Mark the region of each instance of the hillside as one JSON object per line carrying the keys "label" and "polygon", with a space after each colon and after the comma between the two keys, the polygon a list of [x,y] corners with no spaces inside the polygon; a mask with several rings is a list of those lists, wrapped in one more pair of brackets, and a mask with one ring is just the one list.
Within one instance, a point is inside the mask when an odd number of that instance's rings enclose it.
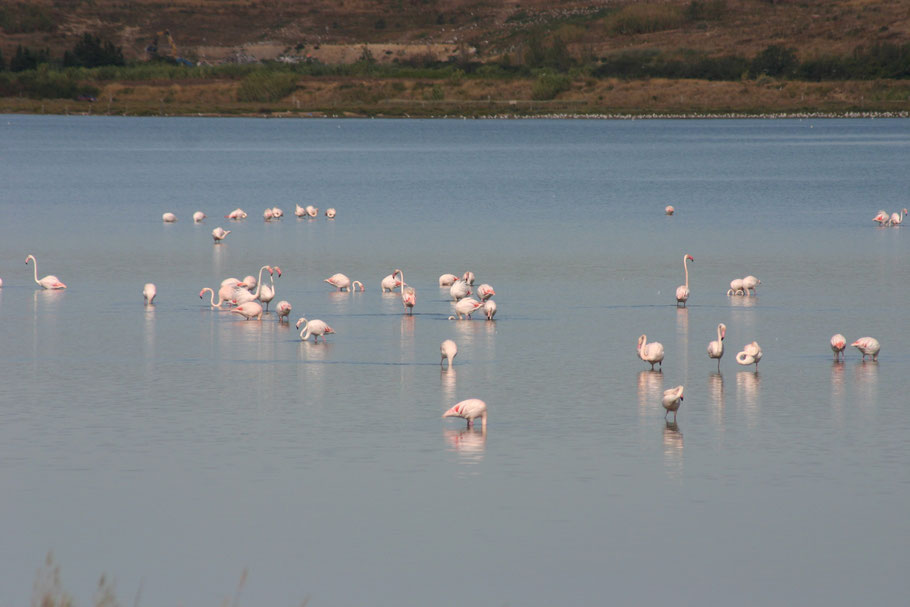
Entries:
{"label": "hillside", "polygon": [[142,60],[157,31],[170,31],[181,56],[215,63],[227,58],[270,59],[285,55],[317,58],[328,63],[355,60],[366,43],[379,61],[429,54],[441,58],[464,52],[482,61],[508,54],[519,55],[531,36],[560,37],[574,56],[600,56],[627,49],[695,50],[714,54],[737,53],[750,56],[773,44],[794,48],[800,57],[850,53],[857,47],[883,42],[902,44],[910,41],[910,1],[851,0],[617,0],[585,1],[519,0],[235,0],[26,0],[5,0],[0,7],[0,52],[10,58],[18,45],[48,49],[52,57],[59,56],[88,31],[121,46],[127,59]]}

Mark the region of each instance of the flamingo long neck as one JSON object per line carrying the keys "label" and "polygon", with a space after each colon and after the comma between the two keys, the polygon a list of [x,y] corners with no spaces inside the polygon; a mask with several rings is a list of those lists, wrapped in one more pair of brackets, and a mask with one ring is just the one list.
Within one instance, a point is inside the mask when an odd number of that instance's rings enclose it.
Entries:
{"label": "flamingo long neck", "polygon": [[687,254],[684,258],[685,281],[685,286],[688,291],[689,285],[689,279],[687,263],[688,259],[688,258]]}
{"label": "flamingo long neck", "polygon": [[34,269],[34,279],[37,284],[41,284],[40,283],[38,279],[37,266],[37,261],[34,256],[30,255],[29,254],[29,258],[33,260],[34,266],[33,271]]}
{"label": "flamingo long neck", "polygon": [[300,332],[300,336],[301,340],[306,341],[309,336],[309,331],[308,320],[304,318],[303,321],[303,328]]}
{"label": "flamingo long neck", "polygon": [[361,290],[363,290],[363,284],[360,280],[356,280],[351,283],[351,288],[353,293],[356,289],[357,285],[361,285]]}
{"label": "flamingo long neck", "polygon": [[213,307],[220,307],[221,301],[219,301],[216,305],[214,295],[214,290],[211,288],[206,288],[202,290],[203,294],[207,289],[210,293],[210,305]]}
{"label": "flamingo long neck", "polygon": [[[270,268],[270,266],[266,265],[261,268],[260,269],[257,282],[257,287],[255,292],[253,293],[254,297],[258,299],[259,297],[262,285],[262,275],[263,271]],[[270,275],[271,278],[271,272]]]}
{"label": "flamingo long neck", "polygon": [[721,327],[719,326],[718,325],[717,332],[717,342],[719,346],[719,347],[722,351],[723,346],[722,335]]}

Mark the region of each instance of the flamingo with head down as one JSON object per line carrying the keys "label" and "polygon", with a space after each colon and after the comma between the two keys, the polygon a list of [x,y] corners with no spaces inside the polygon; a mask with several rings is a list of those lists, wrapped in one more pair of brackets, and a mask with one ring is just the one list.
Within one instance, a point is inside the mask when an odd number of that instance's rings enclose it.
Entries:
{"label": "flamingo with head down", "polygon": [[144,300],[146,305],[151,305],[156,295],[156,286],[152,283],[145,283],[143,290],[143,294]]}
{"label": "flamingo with head down", "polygon": [[[323,340],[325,343],[325,335],[335,333],[335,331],[323,321],[318,319],[308,320],[303,316],[296,323],[296,329],[301,329],[300,334],[300,339],[306,342],[311,334],[314,338],[314,343],[318,343],[319,335],[323,336]],[[300,328],[303,323],[303,329]]]}
{"label": "flamingo with head down", "polygon": [[220,309],[223,303],[231,301],[223,297],[221,291],[225,288],[219,289],[219,300],[216,304],[214,295],[215,295],[213,288],[206,287],[201,290],[199,294],[199,298],[203,298],[205,291],[209,291],[211,295],[211,307]]}
{"label": "flamingo with head down", "polygon": [[456,275],[448,273],[441,275],[438,280],[438,283],[440,287],[452,286],[458,279]]}
{"label": "flamingo with head down", "polygon": [[212,234],[213,239],[215,244],[221,244],[221,243],[231,231],[229,230],[225,230],[220,226],[213,229]]}
{"label": "flamingo with head down", "polygon": [[483,303],[473,298],[468,297],[460,300],[454,305],[456,316],[449,316],[449,320],[456,320],[471,319],[471,314],[483,306]]}
{"label": "flamingo with head down", "polygon": [[479,399],[473,398],[461,401],[452,407],[443,414],[443,418],[450,417],[459,417],[467,420],[467,427],[472,427],[475,419],[480,418],[484,430],[486,429],[487,419],[487,406],[485,402]]}
{"label": "flamingo with head down", "polygon": [[254,317],[261,322],[263,311],[261,306],[258,302],[252,301],[248,301],[231,309],[230,311],[245,317],[246,320],[250,320]]}
{"label": "flamingo with head down", "polygon": [[324,215],[325,213],[326,218],[331,220],[335,218],[336,216],[336,209],[331,207],[326,209]]}
{"label": "flamingo with head down", "polygon": [[67,288],[66,286],[60,279],[53,275],[47,275],[39,280],[37,274],[37,260],[33,255],[29,254],[25,260],[26,265],[28,265],[30,259],[34,262],[34,279],[37,284],[43,288],[52,290],[59,289],[63,289]]}
{"label": "flamingo with head down", "polygon": [[193,219],[195,223],[198,223],[203,221],[207,216],[202,212],[198,211],[193,214]]}
{"label": "flamingo with head down", "polygon": [[470,285],[473,285],[475,281],[475,275],[474,273],[470,271],[466,271],[463,276],[462,279]]}
{"label": "flamingo with head down", "polygon": [[750,295],[755,296],[756,294],[756,286],[762,283],[758,278],[752,275],[748,275],[742,279],[742,283],[744,294],[748,296]]}
{"label": "flamingo with head down", "polygon": [[497,309],[497,305],[495,301],[491,299],[487,299],[483,304],[483,310],[487,320],[492,320],[496,313]]}
{"label": "flamingo with head down", "polygon": [[456,302],[472,294],[469,284],[463,279],[454,282],[450,288],[450,294]]}
{"label": "flamingo with head down", "polygon": [[458,351],[456,343],[452,339],[447,339],[442,342],[440,347],[441,357],[441,365],[448,360],[448,366],[450,367],[454,364],[454,359]]}
{"label": "flamingo with head down", "polygon": [[735,279],[730,282],[730,288],[727,292],[727,296],[734,295],[744,295],[745,291],[743,285],[743,279],[739,278],[740,279]]}
{"label": "flamingo with head down", "polygon": [[233,220],[238,220],[247,218],[248,214],[241,209],[242,208],[237,208],[224,217]]}
{"label": "flamingo with head down", "polygon": [[340,291],[352,290],[356,290],[356,287],[359,283],[362,292],[364,289],[363,284],[359,281],[353,281],[343,273],[336,273],[323,281],[335,287]]}
{"label": "flamingo with head down", "polygon": [[169,223],[176,222],[177,220],[176,215],[171,212],[167,212],[162,215],[162,218],[163,222]]}
{"label": "flamingo with head down", "polygon": [[856,347],[862,354],[862,359],[865,363],[866,356],[870,356],[873,362],[877,362],[877,356],[881,348],[880,344],[876,338],[868,337],[861,337],[851,344],[851,346]]}
{"label": "flamingo with head down", "polygon": [[846,338],[841,334],[834,334],[830,340],[830,346],[834,354],[834,361],[838,362],[841,357],[845,357]]}

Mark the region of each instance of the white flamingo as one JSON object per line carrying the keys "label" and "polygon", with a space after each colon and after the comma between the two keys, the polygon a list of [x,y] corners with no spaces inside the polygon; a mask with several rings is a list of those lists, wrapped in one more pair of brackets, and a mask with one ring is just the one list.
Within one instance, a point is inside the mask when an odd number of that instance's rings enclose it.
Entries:
{"label": "white flamingo", "polygon": [[[300,339],[306,342],[311,334],[314,338],[314,343],[318,343],[318,337],[322,335],[325,342],[325,335],[335,333],[335,331],[322,320],[314,319],[308,321],[305,317],[301,317],[296,324],[296,329],[301,329],[300,334]],[[300,328],[303,323],[303,329]]]}
{"label": "white flamingo", "polygon": [[723,341],[725,337],[726,328],[725,324],[721,323],[717,327],[717,340],[709,342],[707,349],[708,354],[710,358],[717,359],[718,363],[718,372],[720,372],[720,361],[724,353],[724,345]]}
{"label": "white flamingo", "polygon": [[439,278],[438,283],[440,287],[444,287],[448,286],[450,287],[458,278],[456,275],[448,273],[442,274]]}
{"label": "white flamingo", "polygon": [[315,218],[318,214],[318,208],[312,205],[308,205],[305,209],[308,216],[312,218]]}
{"label": "white flamingo", "polygon": [[390,274],[383,278],[380,285],[381,287],[381,292],[392,292],[396,288],[401,287],[401,281],[395,278],[395,274]]}
{"label": "white flamingo", "polygon": [[856,347],[862,354],[862,359],[865,363],[866,356],[870,356],[873,362],[877,362],[877,357],[881,347],[879,342],[874,338],[866,336],[868,337],[861,337],[851,344],[851,346]]}
{"label": "white flamingo", "polygon": [[220,226],[213,229],[212,234],[213,239],[215,244],[220,244],[223,239],[232,232],[229,230],[225,230]]}
{"label": "white flamingo", "polygon": [[734,295],[744,295],[745,293],[743,285],[743,279],[739,278],[731,281],[730,284],[730,288],[727,292],[727,296]]}
{"label": "white flamingo", "polygon": [[890,221],[890,217],[886,210],[879,210],[877,214],[874,216],[873,221],[877,222],[881,226]]}
{"label": "white flamingo", "polygon": [[219,290],[219,300],[216,304],[215,299],[215,293],[212,288],[206,287],[201,290],[199,294],[199,298],[203,298],[204,292],[208,290],[211,294],[211,307],[216,308],[221,308],[222,304],[229,301],[229,299],[226,299],[221,296],[221,290]]}
{"label": "white flamingo", "polygon": [[203,221],[207,216],[202,212],[198,211],[193,214],[193,219],[195,223],[198,223]]}
{"label": "white flamingo", "polygon": [[441,357],[441,365],[448,360],[448,366],[450,367],[453,365],[454,359],[458,351],[456,343],[452,339],[447,339],[442,342],[440,347]]}
{"label": "white flamingo", "polygon": [[244,288],[236,287],[231,298],[233,303],[239,305],[248,302],[254,301],[260,298],[261,291],[263,286],[262,281],[262,277],[263,271],[268,270],[270,276],[274,271],[270,266],[266,265],[261,267],[258,275],[256,291],[251,292]]}
{"label": "white flamingo", "polygon": [[323,281],[335,287],[340,291],[352,290],[356,290],[356,286],[359,284],[363,292],[363,284],[359,281],[351,281],[349,277],[342,273],[336,273]]}
{"label": "white flamingo", "polygon": [[401,296],[402,302],[409,314],[412,314],[413,308],[416,304],[417,297],[415,289],[407,285],[407,284],[404,280],[402,270],[396,269],[394,276],[396,275],[400,277],[401,285]]}
{"label": "white flamingo", "polygon": [[754,296],[757,285],[761,284],[761,281],[755,276],[750,275],[743,278],[742,283],[744,294],[748,296],[750,295]]}
{"label": "white flamingo", "polygon": [[27,266],[30,259],[34,262],[34,279],[37,284],[43,288],[52,290],[59,289],[63,289],[67,288],[66,286],[60,279],[53,275],[47,275],[39,280],[37,273],[37,259],[31,254],[26,257],[25,262]]}
{"label": "white flamingo", "polygon": [[170,212],[167,212],[162,215],[162,218],[163,222],[171,223],[177,221],[175,214]]}
{"label": "white flamingo", "polygon": [[276,312],[279,322],[287,322],[289,315],[292,310],[291,304],[285,300],[281,300],[276,306]]}
{"label": "white flamingo", "polygon": [[655,342],[647,343],[647,338],[644,333],[638,338],[637,352],[640,358],[651,365],[652,372],[656,363],[662,370],[662,361],[664,357],[664,350],[663,345],[659,342]]}
{"label": "white flamingo", "polygon": [[237,208],[224,217],[233,220],[238,220],[247,218],[248,214],[241,209],[242,208]]}
{"label": "white flamingo", "polygon": [[737,354],[736,359],[737,363],[743,366],[746,366],[754,363],[756,372],[757,372],[758,364],[761,359],[763,354],[761,348],[755,340],[745,346],[743,350]]}
{"label": "white flamingo", "polygon": [[485,301],[496,294],[492,286],[485,283],[480,285],[477,289],[477,294],[481,301]]}
{"label": "white flamingo", "polygon": [[236,307],[231,309],[230,311],[245,317],[246,321],[256,317],[260,322],[263,313],[262,306],[257,302],[253,301],[249,301],[239,305]]}
{"label": "white flamingo", "polygon": [[[266,311],[268,311],[268,305],[274,298],[276,294],[276,291],[274,283],[274,278],[272,272],[270,272],[269,277],[270,281],[270,285],[262,285],[261,291],[259,295],[259,300],[266,305]],[[272,269],[278,274],[278,277],[281,277],[281,272],[280,267],[276,266]]]}
{"label": "white flamingo", "polygon": [[143,295],[146,305],[152,304],[154,299],[156,295],[156,286],[152,283],[145,283],[143,290]]}
{"label": "white flamingo", "polygon": [[905,208],[899,213],[896,212],[891,214],[890,218],[889,225],[894,226],[899,226],[902,222],[904,216],[908,214],[908,209]]}
{"label": "white flamingo", "polygon": [[461,320],[465,318],[471,319],[471,314],[484,305],[484,304],[473,298],[468,297],[460,300],[454,305],[456,316],[450,316],[449,319],[454,320],[456,319]]}
{"label": "white flamingo", "polygon": [[336,209],[331,207],[325,210],[325,215],[327,219],[334,219],[336,216]]}
{"label": "white flamingo", "polygon": [[263,213],[264,221],[268,222],[274,219],[274,213],[272,208],[266,208]]}
{"label": "white flamingo", "polygon": [[468,428],[472,427],[475,419],[481,418],[482,427],[485,431],[487,422],[487,406],[485,402],[479,399],[472,398],[461,401],[452,407],[443,414],[443,418],[450,417],[458,417],[466,419]]}
{"label": "white flamingo", "polygon": [[671,205],[667,205],[665,208],[665,214],[669,216],[673,215],[675,211],[675,208]]}
{"label": "white flamingo", "polygon": [[282,209],[276,206],[272,208],[272,212],[274,220],[275,219],[280,219],[282,218],[284,213]]}
{"label": "white flamingo", "polygon": [[830,346],[834,354],[834,362],[840,361],[840,357],[845,357],[846,337],[841,334],[834,334],[830,340]]}
{"label": "white flamingo", "polygon": [[666,409],[665,418],[672,411],[674,414],[674,422],[676,421],[678,409],[684,398],[684,386],[680,385],[674,388],[668,389],[664,391],[662,399],[662,406]]}
{"label": "white flamingo", "polygon": [[303,217],[307,214],[305,209],[298,204],[296,204],[295,213],[295,214],[298,218]]}
{"label": "white flamingo", "polygon": [[475,281],[475,275],[474,273],[470,271],[466,271],[463,276],[462,279],[470,285],[473,285]]}
{"label": "white flamingo", "polygon": [[676,295],[677,307],[681,302],[684,307],[689,296],[689,279],[687,261],[691,261],[694,262],[694,258],[691,255],[687,254],[684,256],[685,284],[676,288]]}
{"label": "white flamingo", "polygon": [[454,282],[450,288],[450,294],[456,302],[472,294],[469,284],[463,279]]}
{"label": "white flamingo", "polygon": [[496,313],[497,309],[497,305],[495,301],[490,299],[483,303],[483,310],[487,320],[492,320]]}

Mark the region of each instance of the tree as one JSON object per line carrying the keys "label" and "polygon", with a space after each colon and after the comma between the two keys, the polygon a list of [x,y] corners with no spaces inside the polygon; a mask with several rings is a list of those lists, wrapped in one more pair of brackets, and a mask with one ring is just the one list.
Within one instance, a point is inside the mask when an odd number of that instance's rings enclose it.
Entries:
{"label": "tree", "polygon": [[2,52],[2,50],[0,50],[0,72],[4,71],[6,70],[6,66],[4,58]]}
{"label": "tree", "polygon": [[764,74],[773,77],[785,77],[793,75],[798,63],[794,49],[782,47],[777,45],[769,46],[754,58],[750,67],[750,76],[754,78]]}
{"label": "tree", "polygon": [[125,61],[120,47],[116,47],[108,40],[102,41],[100,37],[85,33],[81,39],[76,43],[71,52],[66,50],[63,60],[64,67],[94,67],[108,65],[124,65]]}
{"label": "tree", "polygon": [[18,45],[15,56],[11,59],[9,67],[10,71],[16,72],[36,69],[39,64],[48,62],[48,51],[46,50],[35,53],[28,48]]}

